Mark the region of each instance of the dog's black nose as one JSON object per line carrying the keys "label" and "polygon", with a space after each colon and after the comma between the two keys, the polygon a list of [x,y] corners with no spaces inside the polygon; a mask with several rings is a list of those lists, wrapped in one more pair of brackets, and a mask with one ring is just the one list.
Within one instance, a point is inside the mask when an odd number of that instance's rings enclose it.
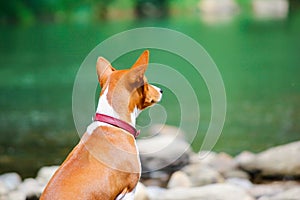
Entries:
{"label": "dog's black nose", "polygon": [[160,93],[162,94],[163,92],[164,91],[160,89]]}

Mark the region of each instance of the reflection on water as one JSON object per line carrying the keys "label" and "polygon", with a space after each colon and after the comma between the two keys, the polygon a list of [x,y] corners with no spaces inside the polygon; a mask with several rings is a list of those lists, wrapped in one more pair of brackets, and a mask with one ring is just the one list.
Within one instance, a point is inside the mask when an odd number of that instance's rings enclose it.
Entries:
{"label": "reflection on water", "polygon": [[[235,154],[245,149],[256,151],[264,149],[270,146],[300,139],[300,87],[299,83],[300,61],[299,57],[300,47],[300,15],[295,14],[290,18],[284,21],[258,22],[243,16],[237,18],[231,23],[219,25],[206,25],[198,19],[168,19],[161,21],[153,21],[141,22],[134,21],[105,23],[85,26],[67,25],[54,25],[27,27],[0,27],[0,72],[1,76],[0,83],[0,172],[9,171],[19,171],[25,176],[34,175],[35,170],[40,166],[60,163],[79,139],[74,127],[71,109],[71,101],[73,82],[77,71],[82,61],[91,49],[106,38],[114,34],[131,28],[143,26],[161,26],[178,30],[190,36],[199,42],[210,54],[218,66],[224,80],[228,101],[228,111],[225,126],[221,137],[214,150],[223,151]],[[190,80],[195,90],[200,91],[198,95],[201,108],[201,119],[198,136],[193,144],[194,149],[199,149],[210,118],[210,100],[205,85],[199,77],[194,77],[193,71],[185,60],[169,53],[152,50],[151,61],[167,64],[178,70]],[[166,89],[162,105],[168,108],[168,123],[178,125],[179,117],[178,103],[174,94]],[[115,66],[130,66],[136,55],[116,61]],[[145,113],[139,121],[144,125],[149,121]],[[193,114],[187,122],[193,124]]]}

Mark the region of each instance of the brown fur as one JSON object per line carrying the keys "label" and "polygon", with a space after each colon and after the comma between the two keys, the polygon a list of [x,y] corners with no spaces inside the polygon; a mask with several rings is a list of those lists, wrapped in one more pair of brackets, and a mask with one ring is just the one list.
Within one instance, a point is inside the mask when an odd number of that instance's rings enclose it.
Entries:
{"label": "brown fur", "polygon": [[[98,127],[92,135],[85,134],[81,141],[70,154],[49,183],[46,189],[40,199],[62,200],[66,199],[75,200],[104,200],[115,199],[119,194],[132,191],[136,185],[139,179],[139,173],[129,173],[130,170],[138,172],[140,165],[137,159],[137,154],[134,143],[134,138],[120,130],[113,130],[107,127]],[[94,157],[98,152],[100,156],[104,153],[107,158],[114,158],[118,161],[114,166],[108,166],[97,157]],[[116,167],[120,169],[123,169],[124,171],[113,169]],[[106,158],[100,158],[105,161]],[[123,155],[119,153],[123,151]],[[118,149],[114,148],[116,145]]]}
{"label": "brown fur", "polygon": [[[140,175],[140,163],[137,150],[135,144],[135,138],[127,132],[121,129],[113,127],[100,126],[94,130],[92,134],[85,133],[79,144],[73,150],[54,175],[45,189],[40,199],[41,200],[103,200],[115,199],[120,194],[124,194],[133,190],[138,182]],[[121,120],[131,123],[130,113],[132,113],[135,107],[141,110],[156,103],[159,99],[159,92],[148,83],[144,74],[147,68],[149,57],[149,52],[145,51],[131,68],[127,70],[115,70],[108,61],[100,57],[97,62],[97,72],[102,91],[101,95],[107,87],[109,89],[107,94],[108,102],[119,115]]]}

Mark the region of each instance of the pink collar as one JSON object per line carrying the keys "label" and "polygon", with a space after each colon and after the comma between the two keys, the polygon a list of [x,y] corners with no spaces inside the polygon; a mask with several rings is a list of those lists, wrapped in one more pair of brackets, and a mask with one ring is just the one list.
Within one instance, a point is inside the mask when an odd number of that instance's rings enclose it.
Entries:
{"label": "pink collar", "polygon": [[94,121],[97,121],[107,123],[114,126],[122,129],[128,132],[134,136],[136,139],[140,133],[140,131],[135,129],[135,128],[126,122],[110,116],[98,113],[96,113],[94,117]]}

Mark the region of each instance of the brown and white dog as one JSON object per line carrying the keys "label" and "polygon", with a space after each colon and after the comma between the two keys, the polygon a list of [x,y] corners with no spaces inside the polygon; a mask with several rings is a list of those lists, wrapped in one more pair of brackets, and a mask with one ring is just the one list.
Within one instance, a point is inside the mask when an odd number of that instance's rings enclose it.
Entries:
{"label": "brown and white dog", "polygon": [[53,176],[49,182],[41,196],[40,200],[99,200],[122,199],[133,199],[135,188],[139,180],[141,171],[141,167],[138,150],[136,144],[135,138],[138,134],[135,128],[136,119],[140,111],[159,102],[162,96],[162,90],[148,83],[145,74],[149,59],[149,51],[146,49],[131,68],[126,70],[115,70],[108,61],[102,57],[98,58],[96,66],[99,82],[102,89],[100,96],[96,114],[93,122],[88,127],[86,132],[79,143],[70,154]]}

